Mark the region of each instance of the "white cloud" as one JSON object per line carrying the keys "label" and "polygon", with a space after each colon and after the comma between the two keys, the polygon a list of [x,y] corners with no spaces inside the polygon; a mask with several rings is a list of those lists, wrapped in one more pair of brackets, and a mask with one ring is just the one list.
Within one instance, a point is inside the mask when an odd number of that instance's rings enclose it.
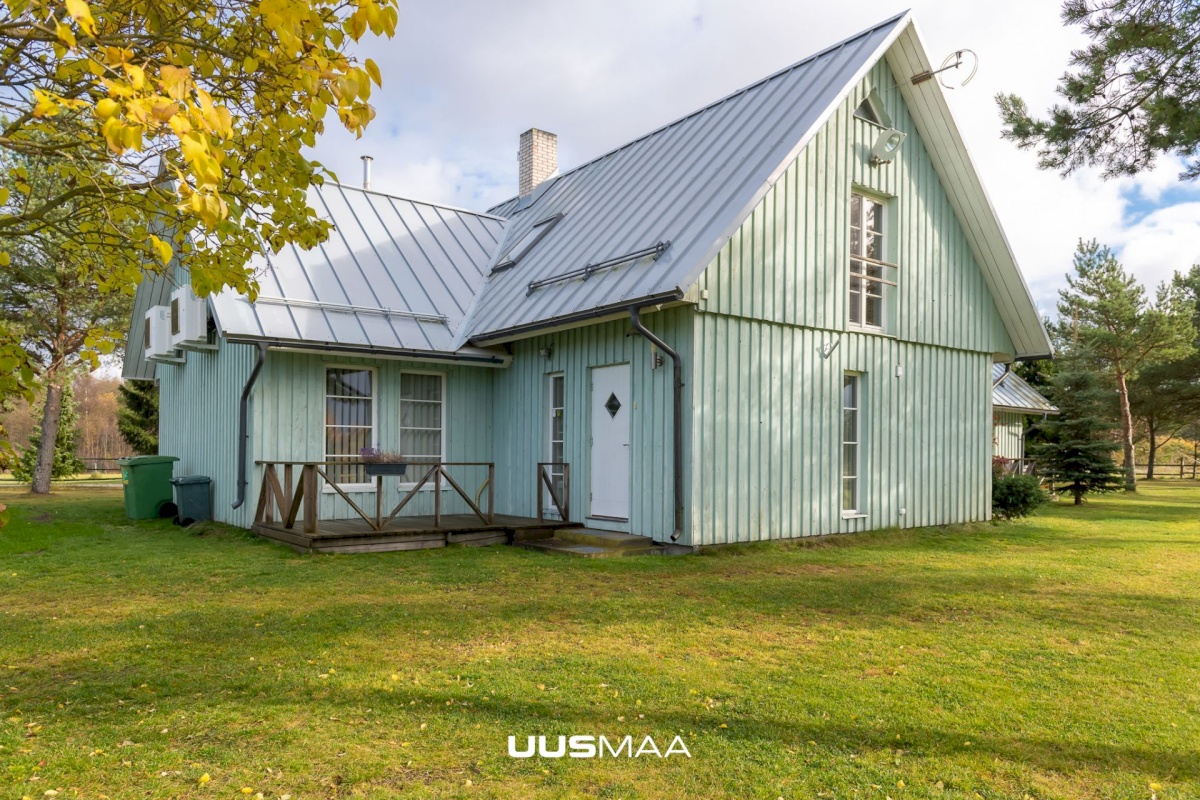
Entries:
{"label": "white cloud", "polygon": [[[622,144],[899,11],[894,3],[876,0],[839,4],[778,0],[617,0],[571,3],[536,0],[504,4],[467,0],[443,3],[403,2],[397,38],[367,45],[363,52],[379,62],[386,82],[373,99],[379,115],[360,142],[337,130],[323,137],[316,154],[349,183],[358,183],[360,154],[374,155],[374,187],[398,194],[483,209],[515,191],[517,136],[532,125],[560,134],[560,163],[565,169]],[[916,19],[934,62],[962,46],[978,52],[981,68],[971,85],[951,92],[950,102],[1034,295],[1043,311],[1051,311],[1078,240],[1095,238],[1115,246],[1134,273],[1150,284],[1196,261],[1196,204],[1200,191],[1158,211],[1152,206],[1179,198],[1178,162],[1169,158],[1149,174],[1105,183],[1091,170],[1063,178],[1036,169],[1036,156],[1001,140],[995,93],[1017,92],[1039,111],[1055,101],[1054,87],[1081,36],[1060,23],[1058,2],[1015,0],[1004,4],[914,0]]]}

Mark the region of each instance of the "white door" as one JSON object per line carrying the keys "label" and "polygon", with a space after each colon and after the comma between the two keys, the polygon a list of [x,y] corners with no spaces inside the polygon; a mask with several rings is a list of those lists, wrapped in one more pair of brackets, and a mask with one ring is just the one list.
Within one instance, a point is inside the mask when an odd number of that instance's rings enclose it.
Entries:
{"label": "white door", "polygon": [[628,519],[630,490],[630,418],[633,407],[630,391],[630,372],[628,363],[592,369],[591,416],[591,500],[590,517],[624,521]]}

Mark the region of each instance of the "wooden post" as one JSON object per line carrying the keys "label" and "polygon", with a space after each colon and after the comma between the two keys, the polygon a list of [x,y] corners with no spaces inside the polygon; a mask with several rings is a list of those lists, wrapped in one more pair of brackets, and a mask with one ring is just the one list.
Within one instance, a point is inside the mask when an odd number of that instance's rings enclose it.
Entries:
{"label": "wooden post", "polygon": [[544,523],[544,489],[542,482],[543,468],[541,464],[537,464],[536,471],[535,483],[537,498],[536,497],[537,517],[539,523]]}
{"label": "wooden post", "polygon": [[318,528],[318,519],[319,497],[317,487],[317,469],[315,464],[305,464],[302,469],[302,479],[304,483],[304,511],[303,532],[308,533],[316,533]]}
{"label": "wooden post", "polygon": [[487,505],[487,516],[489,524],[494,524],[494,499],[495,477],[495,467],[494,463],[488,463],[488,482]]}
{"label": "wooden post", "polygon": [[290,462],[284,465],[284,487],[283,485],[284,499],[283,506],[280,510],[280,517],[286,522],[287,516],[292,505],[293,497],[293,466]]}
{"label": "wooden post", "polygon": [[563,497],[559,499],[562,504],[563,522],[570,522],[570,465],[567,463],[563,463]]}
{"label": "wooden post", "polygon": [[383,475],[376,475],[376,501],[375,524],[375,529],[378,531],[382,529],[382,513]]}
{"label": "wooden post", "polygon": [[434,480],[434,506],[435,528],[441,529],[441,487],[442,467],[439,465],[435,467]]}

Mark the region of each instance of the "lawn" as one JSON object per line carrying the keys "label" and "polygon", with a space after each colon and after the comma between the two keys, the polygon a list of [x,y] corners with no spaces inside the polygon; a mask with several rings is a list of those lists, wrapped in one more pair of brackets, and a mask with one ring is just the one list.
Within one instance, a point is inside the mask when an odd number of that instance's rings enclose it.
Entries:
{"label": "lawn", "polygon": [[[159,521],[132,523],[123,520],[119,490],[73,486],[44,501],[3,489],[12,519],[0,533],[0,798],[235,798],[424,797],[781,798],[1200,798],[1200,484],[1175,481],[1081,506],[1057,505],[1024,522],[861,535],[805,545],[763,545],[692,557],[581,561],[502,547],[348,556],[306,556],[215,525],[200,536]],[[681,735],[692,758],[510,759],[508,735],[652,736],[661,748]]]}

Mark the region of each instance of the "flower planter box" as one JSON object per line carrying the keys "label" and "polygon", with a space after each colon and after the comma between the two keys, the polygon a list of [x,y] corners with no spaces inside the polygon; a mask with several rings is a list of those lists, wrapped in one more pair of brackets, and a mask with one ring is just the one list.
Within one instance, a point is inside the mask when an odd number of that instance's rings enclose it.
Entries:
{"label": "flower planter box", "polygon": [[368,477],[383,476],[402,476],[406,474],[407,466],[407,462],[377,463],[366,462],[365,465],[365,472]]}

